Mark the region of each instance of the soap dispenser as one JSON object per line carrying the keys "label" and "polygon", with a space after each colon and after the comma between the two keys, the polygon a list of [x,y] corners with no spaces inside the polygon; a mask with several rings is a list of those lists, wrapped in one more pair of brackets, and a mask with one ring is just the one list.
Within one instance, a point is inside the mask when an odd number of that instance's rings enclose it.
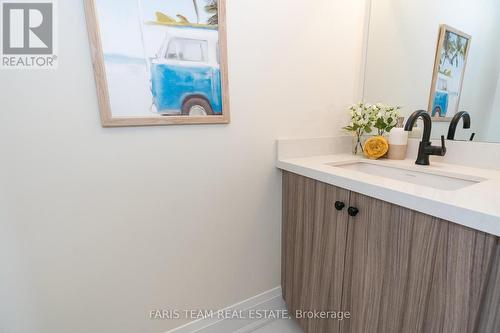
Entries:
{"label": "soap dispenser", "polygon": [[397,123],[396,127],[395,127],[389,132],[389,136],[388,140],[389,144],[388,159],[397,160],[404,160],[406,157],[408,138],[408,133],[403,129],[404,117],[399,117]]}

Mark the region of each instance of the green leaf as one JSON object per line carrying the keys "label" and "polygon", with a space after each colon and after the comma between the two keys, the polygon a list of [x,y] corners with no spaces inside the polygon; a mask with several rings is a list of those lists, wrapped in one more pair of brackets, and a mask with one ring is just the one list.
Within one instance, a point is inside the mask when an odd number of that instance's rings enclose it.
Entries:
{"label": "green leaf", "polygon": [[374,126],[375,126],[375,128],[382,130],[386,128],[387,126],[387,125],[382,118],[378,118]]}

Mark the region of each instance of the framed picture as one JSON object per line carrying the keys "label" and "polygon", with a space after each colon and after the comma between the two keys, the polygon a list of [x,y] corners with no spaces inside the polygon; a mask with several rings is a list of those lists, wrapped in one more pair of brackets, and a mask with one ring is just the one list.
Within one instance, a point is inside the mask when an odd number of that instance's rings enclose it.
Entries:
{"label": "framed picture", "polygon": [[432,82],[429,106],[429,111],[434,121],[450,121],[458,111],[462,87],[471,41],[471,36],[464,33],[447,25],[441,25],[439,38],[437,47],[435,64]]}
{"label": "framed picture", "polygon": [[225,0],[84,0],[102,125],[106,127],[187,124],[206,124],[229,123],[229,105],[225,11]]}

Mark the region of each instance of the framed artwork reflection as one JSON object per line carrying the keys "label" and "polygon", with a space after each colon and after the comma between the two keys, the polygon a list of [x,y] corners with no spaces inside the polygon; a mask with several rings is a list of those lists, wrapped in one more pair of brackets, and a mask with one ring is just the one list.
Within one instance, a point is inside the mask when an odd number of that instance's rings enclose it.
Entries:
{"label": "framed artwork reflection", "polygon": [[447,25],[441,25],[437,49],[429,103],[429,111],[434,121],[450,121],[458,111],[467,62],[471,41],[471,36]]}

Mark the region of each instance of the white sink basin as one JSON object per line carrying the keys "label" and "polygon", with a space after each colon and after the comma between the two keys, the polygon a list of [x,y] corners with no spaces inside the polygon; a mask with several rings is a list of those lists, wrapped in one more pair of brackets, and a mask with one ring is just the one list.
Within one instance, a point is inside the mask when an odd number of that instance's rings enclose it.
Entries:
{"label": "white sink basin", "polygon": [[485,179],[467,175],[447,174],[445,172],[427,171],[417,171],[412,168],[407,168],[382,165],[376,162],[366,161],[351,161],[353,162],[335,163],[331,163],[327,165],[338,168],[360,172],[367,174],[391,179],[441,190],[452,191],[461,189],[484,181]]}

